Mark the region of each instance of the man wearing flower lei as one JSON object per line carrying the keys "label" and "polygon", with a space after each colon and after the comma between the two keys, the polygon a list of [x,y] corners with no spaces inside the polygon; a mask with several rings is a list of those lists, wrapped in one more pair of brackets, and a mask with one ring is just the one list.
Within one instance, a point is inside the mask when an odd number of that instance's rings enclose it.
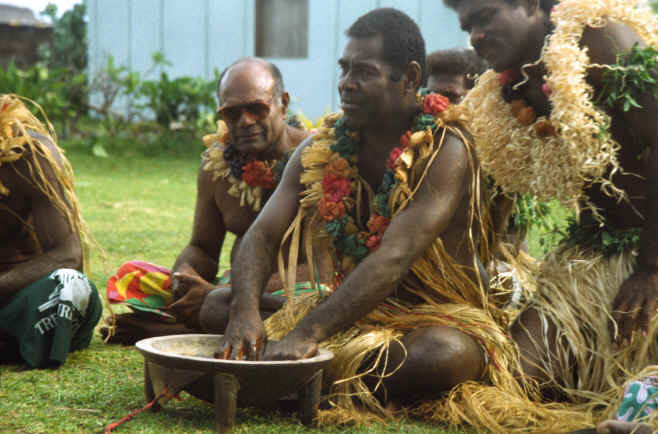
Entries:
{"label": "man wearing flower lei", "polygon": [[[658,92],[656,77],[658,62],[658,20],[636,0],[443,0],[458,13],[462,28],[469,33],[474,49],[494,68],[483,75],[462,104],[469,110],[469,125],[484,172],[492,176],[505,193],[533,194],[543,201],[556,200],[579,211],[569,228],[568,238],[535,269],[525,271],[525,284],[536,289],[529,306],[510,330],[522,356],[524,395],[507,397],[500,391],[477,395],[478,404],[461,417],[481,429],[506,432],[532,429],[559,432],[595,424],[608,417],[621,420],[600,425],[601,432],[625,432],[639,427],[625,422],[643,417],[655,426],[658,414],[643,411],[657,406],[649,393],[634,411],[628,412],[628,399],[640,399],[629,385],[638,380],[647,391],[658,362],[658,321],[654,320],[658,299]],[[541,406],[530,401],[554,396],[566,401],[563,405]],[[507,412],[492,413],[501,400],[509,403]],[[534,387],[528,379],[539,381],[540,387]]]}
{"label": "man wearing flower lei", "polygon": [[[325,372],[328,401],[335,409],[321,413],[321,423],[399,416],[393,409],[398,404],[409,405],[408,410],[426,406],[438,412],[449,412],[441,397],[461,382],[471,381],[513,386],[514,380],[507,367],[509,345],[504,332],[504,316],[490,302],[478,253],[486,254],[480,235],[488,217],[482,213],[479,171],[468,141],[459,124],[459,106],[451,106],[443,95],[418,91],[423,79],[426,46],[416,23],[399,10],[383,8],[360,17],[347,31],[349,39],[339,63],[341,71],[339,84],[342,112],[328,117],[316,135],[302,144],[293,154],[281,182],[261,214],[245,236],[235,262],[235,284],[223,357],[234,359],[300,359],[312,356],[320,346],[333,350],[335,357]],[[284,307],[264,323],[259,314],[261,294],[282,240],[302,246],[312,258],[323,246],[332,252],[335,290],[329,296],[319,293],[290,298]],[[294,271],[294,261],[288,261],[288,273]],[[291,295],[291,279],[287,279],[287,292]]]}
{"label": "man wearing flower lei", "polygon": [[[198,175],[196,206],[191,240],[177,258],[172,271],[143,261],[131,261],[123,265],[107,284],[108,299],[112,302],[124,302],[136,312],[111,315],[107,321],[110,325],[102,330],[108,342],[130,344],[147,337],[198,331],[203,329],[199,316],[200,310],[209,293],[221,285],[209,300],[214,312],[213,326],[216,330],[219,322],[227,323],[227,315],[222,319],[217,318],[217,302],[227,307],[230,294],[230,272],[226,273],[215,283],[220,253],[228,231],[238,236],[231,251],[231,259],[240,244],[241,238],[256,218],[262,206],[278,182],[288,155],[309,133],[286,123],[289,95],[285,90],[279,69],[271,63],[257,58],[243,58],[230,65],[221,75],[218,83],[219,115],[221,119],[217,133],[203,138],[207,146]],[[266,295],[263,308],[271,313],[282,305],[283,297]],[[275,273],[270,280],[268,292],[282,289],[281,281]]]}
{"label": "man wearing flower lei", "polygon": [[[40,107],[35,103],[16,95],[0,94],[0,238],[3,242],[0,246],[0,362],[24,363],[31,368],[54,368],[64,363],[69,352],[87,348],[91,340],[94,328],[101,316],[102,304],[96,288],[82,272],[88,258],[88,239],[73,184],[73,171],[61,148],[57,146],[55,133]],[[28,107],[41,112],[43,121],[36,117]]]}

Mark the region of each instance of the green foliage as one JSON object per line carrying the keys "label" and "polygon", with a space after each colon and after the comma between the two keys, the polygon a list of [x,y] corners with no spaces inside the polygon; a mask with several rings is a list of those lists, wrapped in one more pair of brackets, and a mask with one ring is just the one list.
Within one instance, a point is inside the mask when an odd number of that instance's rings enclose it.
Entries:
{"label": "green foliage", "polygon": [[[124,67],[115,65],[114,60],[110,57],[105,68],[94,77],[91,88],[99,101],[89,107],[94,111],[98,122],[95,135],[94,154],[111,153],[139,150],[142,154],[150,154],[165,151],[177,154],[191,150],[195,153],[200,152],[202,145],[200,140],[203,135],[215,131],[215,102],[214,93],[216,81],[192,77],[180,77],[173,79],[164,71],[160,72],[157,80],[144,80],[139,74]],[[170,64],[161,53],[153,53],[154,65],[145,75],[150,75],[152,71]],[[216,79],[219,74],[215,71]]]}
{"label": "green foliage", "polygon": [[[87,145],[94,155],[101,156],[137,150],[144,154],[152,154],[162,151],[177,153],[188,150],[198,153],[201,146],[200,136],[215,130],[215,84],[219,75],[216,70],[214,80],[191,77],[171,77],[165,69],[171,65],[160,52],[153,53],[153,67],[143,76],[115,63],[113,58],[109,58],[104,68],[92,77],[87,76],[86,2],[83,1],[57,18],[57,5],[50,3],[41,14],[51,19],[54,31],[52,45],[46,44],[41,47],[41,62],[28,68],[20,69],[11,64],[6,70],[0,69],[0,93],[15,93],[32,99],[42,106],[55,127],[60,137],[73,138],[77,146]],[[158,74],[150,78],[157,69]]]}
{"label": "green foliage", "polygon": [[635,247],[639,245],[642,229],[638,228],[618,229],[609,225],[602,226],[590,215],[588,214],[581,217],[579,221],[572,217],[568,218],[567,237],[563,240],[569,245],[574,245],[585,246],[601,253],[606,256],[609,256],[621,253],[630,247]]}
{"label": "green foliage", "polygon": [[637,42],[628,55],[618,55],[617,64],[606,70],[603,76],[604,86],[596,102],[602,102],[605,107],[612,108],[620,104],[624,112],[628,111],[632,108],[642,108],[636,99],[641,95],[648,94],[658,98],[658,81],[656,77],[658,70],[658,52],[652,47],[640,48]]}
{"label": "green foliage", "polygon": [[68,70],[64,68],[48,68],[44,63],[38,63],[27,69],[20,69],[12,63],[6,68],[0,68],[0,93],[15,93],[35,101],[43,108],[51,119],[65,119],[76,115],[75,105],[70,102],[74,93],[73,88],[86,85],[86,76],[82,74],[70,75]]}
{"label": "green foliage", "polygon": [[649,0],[649,4],[652,9],[653,9],[654,13],[658,13],[658,0]]}
{"label": "green foliage", "polygon": [[70,68],[76,72],[82,72],[87,70],[87,28],[85,20],[86,16],[86,2],[84,1],[73,6],[73,8],[63,13],[59,19],[57,16],[57,6],[50,2],[41,14],[50,18],[53,24],[53,42],[52,47],[46,45],[42,47],[42,58],[50,67],[63,67]]}
{"label": "green foliage", "polygon": [[[168,128],[172,122],[187,121],[195,121],[208,114],[213,112],[216,105],[214,95],[216,84],[219,78],[219,72],[215,69],[215,80],[207,80],[200,78],[184,76],[172,79],[164,69],[160,74],[159,80],[148,80],[142,81],[133,94],[137,102],[136,108],[140,110],[148,109],[153,114],[157,123]],[[169,64],[161,53],[155,53],[153,57],[154,67]]]}
{"label": "green foliage", "polygon": [[522,234],[526,234],[533,231],[541,253],[545,253],[549,251],[558,244],[564,233],[560,227],[551,217],[553,213],[553,205],[543,202],[539,202],[536,197],[529,194],[517,196],[514,213],[512,215],[509,230]]}

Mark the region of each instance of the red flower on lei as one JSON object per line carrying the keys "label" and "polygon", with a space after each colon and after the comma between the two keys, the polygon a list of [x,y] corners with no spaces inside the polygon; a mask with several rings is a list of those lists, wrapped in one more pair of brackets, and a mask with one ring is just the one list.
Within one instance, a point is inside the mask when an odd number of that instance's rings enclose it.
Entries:
{"label": "red flower on lei", "polygon": [[374,214],[370,218],[367,224],[368,228],[371,233],[379,234],[383,234],[387,228],[390,224],[391,220],[388,218],[380,215]]}
{"label": "red flower on lei", "polygon": [[391,219],[380,215],[374,214],[370,218],[367,224],[368,229],[369,233],[365,243],[366,246],[371,254],[374,251],[379,247],[384,234],[384,233],[390,224]]}
{"label": "red flower on lei", "polygon": [[433,93],[426,96],[423,100],[423,105],[422,109],[425,114],[429,114],[434,115],[438,114],[446,110],[450,104],[450,100],[446,97],[440,94]]}
{"label": "red flower on lei", "polygon": [[368,237],[365,244],[369,251],[371,253],[376,250],[377,250],[381,243],[381,240],[383,236],[383,234],[373,234]]}
{"label": "red flower on lei", "polygon": [[324,195],[318,203],[318,211],[321,217],[326,221],[332,221],[341,219],[345,216],[346,212],[345,206],[342,201],[332,201],[328,195]]}
{"label": "red flower on lei", "polygon": [[387,168],[393,170],[395,169],[395,164],[397,160],[400,156],[404,150],[400,147],[395,147],[390,151],[388,159],[386,165]]}
{"label": "red flower on lei", "polygon": [[410,144],[412,134],[411,130],[408,130],[407,132],[400,137],[400,144],[402,149],[406,149]]}
{"label": "red flower on lei", "polygon": [[242,171],[243,169],[242,180],[252,187],[261,187],[264,189],[270,190],[274,188],[274,180],[272,170],[265,166],[264,162],[256,160],[252,160],[242,167]]}
{"label": "red flower on lei", "polygon": [[499,77],[499,82],[501,86],[505,86],[507,84],[517,80],[521,77],[521,70],[516,68],[506,70],[499,74],[498,79]]}
{"label": "red flower on lei", "polygon": [[351,186],[350,187],[350,182],[347,178],[340,177],[332,173],[327,173],[322,180],[322,186],[325,197],[332,202],[340,202],[345,196],[349,195]]}

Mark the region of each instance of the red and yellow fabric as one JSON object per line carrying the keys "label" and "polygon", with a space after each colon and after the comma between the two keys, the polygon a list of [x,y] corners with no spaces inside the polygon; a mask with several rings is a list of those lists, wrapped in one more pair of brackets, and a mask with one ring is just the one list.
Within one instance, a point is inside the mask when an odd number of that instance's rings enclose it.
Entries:
{"label": "red and yellow fabric", "polygon": [[[161,266],[144,261],[129,261],[122,265],[114,276],[107,281],[106,292],[108,301],[115,304],[122,303],[135,310],[154,314],[166,320],[173,321],[174,317],[165,311],[174,300],[171,285],[171,270]],[[315,291],[311,283],[306,281],[297,283],[295,290],[296,295]],[[231,285],[231,270],[229,269],[215,279],[213,283],[223,285]],[[283,290],[273,292],[277,295],[284,295]],[[322,291],[328,291],[328,287],[321,286]]]}
{"label": "red and yellow fabric", "polygon": [[148,312],[164,317],[171,317],[164,310],[173,300],[173,293],[170,288],[171,284],[171,270],[145,261],[129,261],[121,266],[115,275],[108,280],[106,289],[108,301],[112,303],[123,303],[136,310]]}

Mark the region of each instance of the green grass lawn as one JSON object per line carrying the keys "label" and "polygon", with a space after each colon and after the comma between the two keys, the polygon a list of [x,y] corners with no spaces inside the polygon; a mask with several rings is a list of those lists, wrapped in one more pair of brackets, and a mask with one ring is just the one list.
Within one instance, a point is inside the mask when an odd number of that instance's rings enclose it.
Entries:
{"label": "green grass lawn", "polygon": [[[124,262],[131,259],[142,259],[170,267],[188,240],[192,224],[196,174],[200,160],[198,156],[182,157],[161,156],[155,157],[129,156],[113,159],[104,159],[91,156],[86,150],[70,150],[68,156],[76,171],[76,184],[84,216],[99,247],[93,249],[90,277],[104,295],[105,281]],[[19,366],[0,366],[0,432],[37,433],[102,432],[104,427],[145,404],[143,394],[143,358],[134,348],[106,345],[95,335],[89,349],[72,354],[61,369],[24,371]],[[183,393],[183,400],[170,402],[158,413],[144,412],[116,430],[120,433],[185,433],[214,431],[213,409],[208,405]],[[412,421],[365,427],[340,427],[333,429],[307,430],[294,418],[252,409],[239,409],[236,432],[277,433],[281,432],[428,433],[446,432],[434,426]],[[224,249],[221,262],[224,269],[228,263],[228,249]]]}

